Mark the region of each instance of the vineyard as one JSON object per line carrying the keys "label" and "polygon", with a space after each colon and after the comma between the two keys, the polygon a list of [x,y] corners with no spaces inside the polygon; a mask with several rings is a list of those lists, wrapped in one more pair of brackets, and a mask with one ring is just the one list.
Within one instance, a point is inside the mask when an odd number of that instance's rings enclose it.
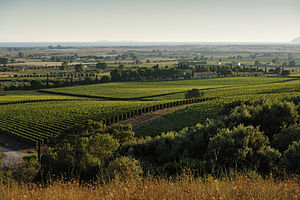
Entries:
{"label": "vineyard", "polygon": [[[205,92],[205,96],[213,98],[219,97],[217,99],[199,104],[192,105],[184,109],[176,111],[165,116],[146,125],[139,127],[135,132],[137,136],[154,136],[167,131],[175,130],[179,131],[185,127],[188,127],[203,121],[208,118],[214,118],[218,113],[218,111],[222,109],[223,104],[238,100],[256,100],[270,98],[277,98],[279,99],[295,97],[300,95],[300,80],[296,80],[292,81],[280,83],[265,84],[245,86],[217,89],[212,89]],[[148,98],[154,100],[165,100],[170,98],[177,99],[181,94],[167,96],[155,98]]]}
{"label": "vineyard", "polygon": [[204,122],[208,118],[212,119],[216,117],[224,104],[232,102],[238,100],[253,100],[253,101],[257,100],[270,98],[271,99],[276,98],[280,99],[289,98],[300,96],[300,92],[296,92],[284,93],[284,92],[279,94],[275,93],[271,94],[242,95],[233,96],[220,99],[215,99],[211,101],[207,101],[199,104],[195,104],[187,107],[183,109],[175,111],[160,118],[140,127],[135,130],[136,136],[140,137],[143,136],[154,136],[158,135],[162,132],[166,132],[174,130],[179,131],[186,127],[192,126],[200,122]]}
{"label": "vineyard", "polygon": [[173,93],[184,92],[190,89],[194,88],[206,90],[211,89],[224,88],[228,87],[229,88],[236,86],[244,86],[264,84],[280,82],[291,80],[292,79],[280,78],[260,78],[256,77],[252,78],[246,77],[237,77],[235,78],[206,79],[192,80],[173,81],[153,82],[130,82],[110,83],[80,86],[59,88],[47,89],[41,91],[47,91],[66,94],[81,95],[85,95],[99,97],[127,98],[134,98],[149,97],[157,95],[161,95]]}
{"label": "vineyard", "polygon": [[8,91],[7,93],[6,91],[4,96],[0,96],[0,105],[8,103],[22,103],[28,101],[34,101],[53,100],[68,100],[77,99],[81,99],[83,98],[74,97],[59,95],[55,95],[47,94],[47,95],[40,93],[32,91]]}
{"label": "vineyard", "polygon": [[60,101],[42,102],[22,104],[6,105],[1,105],[0,116],[1,116],[0,123],[0,129],[2,133],[9,133],[27,140],[35,142],[35,141],[47,139],[62,133],[67,129],[85,123],[89,120],[102,121],[106,124],[109,125],[116,122],[127,119],[136,115],[170,107],[199,102],[210,99],[192,99],[194,100],[170,101],[153,101],[155,102],[147,101],[143,102],[115,101],[74,100],[70,101]]}
{"label": "vineyard", "polygon": [[[289,92],[291,93],[295,93],[300,92],[300,80],[298,79],[290,79],[290,81],[286,81],[270,83],[260,84],[262,83],[254,84],[254,83],[247,85],[239,85],[216,88],[213,88],[208,90],[204,90],[206,98],[207,97],[223,97],[221,98],[228,97],[246,95],[253,95],[262,94],[260,95],[269,94],[277,94]],[[155,97],[145,98],[148,100],[162,100],[179,99],[184,98],[184,93],[180,93],[178,94],[174,94],[165,96]]]}
{"label": "vineyard", "polygon": [[[178,130],[205,120],[207,118],[213,118],[222,107],[224,103],[240,99],[246,99],[279,98],[299,96],[300,92],[300,79],[282,78],[222,78],[220,79],[154,82],[134,82],[112,83],[82,86],[78,86],[43,90],[53,92],[59,94],[46,94],[42,92],[33,91],[13,92],[6,92],[5,96],[0,96],[0,127],[1,133],[8,133],[31,142],[47,139],[59,134],[63,134],[65,130],[84,123],[88,120],[102,121],[107,125],[127,119],[140,114],[166,108],[189,104],[194,104],[182,109],[177,110],[140,127],[136,131],[136,136],[155,136],[165,131]],[[184,100],[184,94],[191,88],[203,89],[205,96],[199,99]],[[94,96],[97,97],[138,98],[152,96],[138,101],[107,101],[100,98],[89,98]],[[87,96],[83,99],[75,95],[85,95]],[[62,95],[64,93],[74,95]]]}

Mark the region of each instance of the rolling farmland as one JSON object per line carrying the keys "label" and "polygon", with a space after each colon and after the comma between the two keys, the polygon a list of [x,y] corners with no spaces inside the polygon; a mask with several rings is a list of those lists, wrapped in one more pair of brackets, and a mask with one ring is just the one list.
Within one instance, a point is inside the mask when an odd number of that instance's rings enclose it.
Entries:
{"label": "rolling farmland", "polygon": [[204,122],[208,118],[212,119],[216,117],[224,104],[239,100],[254,100],[252,101],[263,99],[267,99],[267,98],[271,99],[276,98],[281,99],[295,97],[300,96],[300,92],[284,92],[279,94],[277,93],[266,94],[244,95],[240,95],[222,98],[219,98],[214,100],[192,105],[180,110],[178,110],[163,116],[162,117],[147,124],[143,125],[139,127],[135,130],[136,136],[140,137],[143,136],[155,136],[161,134],[161,132],[166,132],[174,130],[178,131],[186,127],[192,126],[200,122]]}
{"label": "rolling farmland", "polygon": [[59,95],[53,95],[49,94],[45,95],[46,94],[39,93],[35,91],[8,91],[7,93],[6,91],[4,96],[0,96],[0,104],[9,103],[21,103],[25,101],[37,101],[42,100],[40,101],[47,100],[68,100],[77,99],[81,99],[83,98],[74,97]]}
{"label": "rolling farmland", "polygon": [[[130,113],[139,109],[145,108],[150,109],[151,106],[158,105],[170,102],[171,101],[149,102],[135,102],[115,101],[117,102],[109,101],[77,101],[64,101],[44,102],[20,104],[5,105],[1,105],[0,116],[1,116],[0,125],[1,132],[6,132],[31,141],[36,141],[40,139],[44,139],[50,137],[63,133],[67,129],[77,125],[83,124],[88,120],[104,121],[120,115]],[[113,119],[114,122],[120,119]],[[145,109],[141,111],[146,113]]]}
{"label": "rolling farmland", "polygon": [[72,199],[137,199],[235,199],[239,200],[258,199],[300,199],[300,57],[299,16],[300,0],[272,1],[182,1],[66,1],[0,1],[1,15],[0,66],[0,200]]}
{"label": "rolling farmland", "polygon": [[[0,113],[1,118],[0,125],[1,131],[15,135],[31,141],[35,141],[48,138],[62,133],[67,129],[79,124],[83,124],[88,120],[104,121],[109,124],[137,114],[137,110],[142,109],[141,112],[146,112],[150,111],[152,106],[165,104],[170,102],[179,101],[184,98],[186,91],[192,88],[204,89],[205,93],[204,98],[218,98],[211,101],[197,103],[180,110],[178,110],[141,127],[136,131],[138,136],[156,135],[163,131],[178,130],[204,120],[217,114],[222,105],[226,102],[241,99],[259,99],[269,97],[275,97],[280,98],[300,95],[300,80],[296,79],[280,78],[242,78],[224,78],[218,79],[154,82],[137,82],[111,83],[50,89],[45,90],[58,93],[56,94],[45,94],[41,92],[32,91],[16,92],[9,92],[5,95],[0,97],[1,108]],[[158,96],[142,99],[148,101],[105,101],[101,99],[87,98],[91,96],[99,97],[136,98],[151,96]],[[86,95],[86,98],[75,97],[77,95]],[[71,94],[75,96],[62,95],[64,94]],[[168,94],[172,92],[176,94]],[[126,117],[122,116],[126,113]]]}
{"label": "rolling farmland", "polygon": [[93,85],[81,86],[58,88],[42,90],[40,91],[47,91],[65,94],[79,95],[83,95],[99,97],[127,98],[135,98],[148,97],[156,95],[162,95],[170,93],[183,92],[193,88],[202,89],[204,90],[211,89],[228,87],[230,91],[230,87],[239,86],[257,85],[262,84],[273,83],[285,81],[291,79],[281,78],[259,78],[239,77],[234,78],[208,79],[191,80],[175,81],[151,82],[128,82],[97,84]]}

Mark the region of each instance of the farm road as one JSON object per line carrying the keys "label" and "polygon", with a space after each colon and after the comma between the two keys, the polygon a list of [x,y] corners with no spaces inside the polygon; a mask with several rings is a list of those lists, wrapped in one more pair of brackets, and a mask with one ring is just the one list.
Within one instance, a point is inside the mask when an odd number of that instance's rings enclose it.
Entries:
{"label": "farm road", "polygon": [[163,117],[162,116],[177,110],[182,109],[188,106],[193,105],[191,104],[187,104],[185,105],[179,106],[167,108],[160,110],[150,112],[135,116],[135,117],[119,122],[122,124],[132,124],[133,129],[136,129],[142,125],[148,123],[161,117]]}
{"label": "farm road", "polygon": [[9,165],[10,164],[18,163],[22,161],[25,154],[26,153],[23,153],[19,151],[14,150],[1,146],[0,147],[2,150],[2,154],[1,163],[5,166]]}

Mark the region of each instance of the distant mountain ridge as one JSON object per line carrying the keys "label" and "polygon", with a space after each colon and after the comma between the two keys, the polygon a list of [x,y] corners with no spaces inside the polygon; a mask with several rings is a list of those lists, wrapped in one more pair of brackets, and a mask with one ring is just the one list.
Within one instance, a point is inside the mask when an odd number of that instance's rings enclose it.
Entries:
{"label": "distant mountain ridge", "polygon": [[291,43],[296,44],[300,44],[300,37],[297,38],[292,40]]}
{"label": "distant mountain ridge", "polygon": [[59,45],[65,47],[87,47],[108,46],[164,46],[189,45],[268,45],[289,44],[291,43],[277,42],[224,42],[172,42],[150,42],[136,41],[130,40],[128,41],[107,41],[85,42],[0,42],[0,47],[38,47],[57,46]]}

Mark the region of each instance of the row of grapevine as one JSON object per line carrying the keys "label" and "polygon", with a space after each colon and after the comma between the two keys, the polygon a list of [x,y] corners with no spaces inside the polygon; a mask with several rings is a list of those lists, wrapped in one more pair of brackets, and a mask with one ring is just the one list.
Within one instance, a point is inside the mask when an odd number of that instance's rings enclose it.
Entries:
{"label": "row of grapevine", "polygon": [[35,100],[30,100],[16,101],[4,102],[0,102],[0,105],[4,105],[17,104],[32,103],[47,102],[68,101],[89,101],[87,100],[96,101],[102,101],[99,99],[39,99]]}
{"label": "row of grapevine", "polygon": [[141,115],[141,114],[150,112],[167,108],[179,106],[188,104],[204,102],[207,101],[215,99],[213,98],[191,98],[193,99],[188,99],[176,101],[160,104],[142,108],[140,109],[134,110],[130,112],[122,114],[117,115],[110,118],[104,119],[103,122],[104,124],[109,125],[124,120],[131,118],[137,115]]}
{"label": "row of grapevine", "polygon": [[46,140],[58,134],[62,134],[67,129],[84,123],[88,120],[102,121],[108,125],[144,113],[166,108],[210,100],[211,99],[188,99],[186,100],[175,101],[143,102],[138,101],[136,102],[128,102],[120,101],[116,102],[98,101],[94,101],[90,100],[86,101],[81,100],[77,101],[74,100],[70,101],[47,101],[23,104],[5,105],[0,106],[0,132],[14,135],[29,141],[35,142],[39,140]]}
{"label": "row of grapevine", "polygon": [[135,98],[143,98],[152,97],[156,95],[162,95],[179,92],[184,92],[193,88],[206,90],[214,88],[216,89],[219,88],[240,86],[259,85],[265,84],[266,85],[284,81],[293,80],[289,78],[269,78],[247,77],[236,77],[232,78],[206,79],[189,80],[173,81],[149,82],[118,82],[101,84],[97,84],[81,86],[66,87],[46,89],[40,90],[41,91],[54,93],[59,94],[65,94],[84,97],[98,97],[126,99]]}
{"label": "row of grapevine", "polygon": [[171,130],[178,131],[183,129],[183,128],[192,126],[198,123],[204,122],[207,118],[212,119],[216,118],[219,114],[219,112],[222,108],[224,104],[232,102],[238,100],[254,100],[252,101],[270,98],[276,98],[280,99],[289,98],[293,97],[300,96],[300,92],[284,92],[282,93],[259,94],[245,95],[239,95],[221,98],[219,98],[199,104],[195,104],[187,107],[183,109],[177,110],[162,117],[147,124],[138,127],[135,131],[136,136],[140,137],[145,136],[155,136],[160,134],[163,132],[173,131]]}

